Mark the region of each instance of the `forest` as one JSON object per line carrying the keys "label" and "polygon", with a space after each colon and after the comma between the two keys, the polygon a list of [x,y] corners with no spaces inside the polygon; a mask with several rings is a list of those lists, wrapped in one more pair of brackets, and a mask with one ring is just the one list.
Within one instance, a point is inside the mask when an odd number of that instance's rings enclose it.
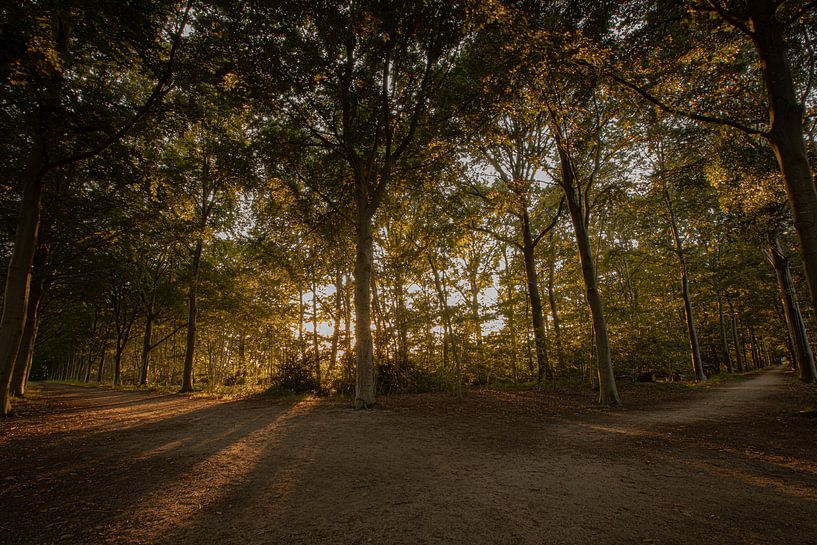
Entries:
{"label": "forest", "polygon": [[801,0],[18,0],[0,3],[0,264],[4,273],[0,333],[0,542],[97,544],[579,543],[812,543],[817,532],[815,336],[817,324],[817,1]]}
{"label": "forest", "polygon": [[569,0],[503,2],[160,1],[84,2],[16,2],[2,8],[2,259],[7,262],[0,337],[3,414],[9,413],[32,371],[49,379],[215,391],[228,387],[349,395],[359,408],[375,405],[376,396],[400,392],[451,391],[487,384],[578,383],[598,389],[602,404],[620,404],[617,381],[659,377],[704,381],[708,375],[787,363],[808,383],[817,378],[811,345],[817,301],[817,199],[811,166],[815,159],[815,11],[813,3],[777,0],[580,2]]}

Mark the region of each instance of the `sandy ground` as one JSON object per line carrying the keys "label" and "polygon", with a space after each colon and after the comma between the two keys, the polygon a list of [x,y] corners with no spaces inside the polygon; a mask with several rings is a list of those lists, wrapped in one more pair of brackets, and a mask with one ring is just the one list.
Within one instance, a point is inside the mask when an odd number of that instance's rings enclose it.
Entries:
{"label": "sandy ground", "polygon": [[701,389],[670,392],[646,386],[624,388],[625,409],[612,410],[595,407],[590,392],[474,392],[461,402],[441,394],[383,397],[379,409],[357,412],[338,401],[223,401],[192,399],[184,396],[105,391],[47,384],[40,387],[38,397],[20,406],[20,415],[0,423],[0,543],[277,544],[569,543],[590,544],[817,543],[817,419],[799,413],[806,405],[817,406],[817,388],[798,385],[782,370],[772,370],[750,378]]}

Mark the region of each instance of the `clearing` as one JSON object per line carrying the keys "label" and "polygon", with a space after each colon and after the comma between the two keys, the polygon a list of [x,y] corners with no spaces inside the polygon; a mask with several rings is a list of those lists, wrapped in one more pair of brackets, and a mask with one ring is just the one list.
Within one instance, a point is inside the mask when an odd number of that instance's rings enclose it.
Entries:
{"label": "clearing", "polygon": [[624,386],[625,409],[611,410],[594,407],[592,393],[480,391],[461,402],[441,394],[382,397],[379,409],[355,412],[339,401],[225,401],[43,384],[33,400],[19,405],[20,416],[0,422],[0,524],[3,543],[272,544],[568,543],[587,544],[817,543],[817,419],[798,412],[817,399],[815,387],[796,384],[790,374],[776,368],[743,380],[684,390],[647,386]]}

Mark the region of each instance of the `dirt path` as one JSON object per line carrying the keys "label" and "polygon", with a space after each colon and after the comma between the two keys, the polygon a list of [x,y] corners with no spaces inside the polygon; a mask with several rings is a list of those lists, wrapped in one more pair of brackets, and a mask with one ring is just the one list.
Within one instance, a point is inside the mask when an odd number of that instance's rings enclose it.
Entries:
{"label": "dirt path", "polygon": [[334,402],[228,402],[45,385],[49,408],[0,423],[0,543],[320,544],[375,543],[594,543],[696,543],[817,543],[817,420],[796,414],[805,402],[817,405],[815,389],[795,385],[777,369],[747,380],[674,397],[655,406],[612,411],[596,409],[585,395],[541,394],[508,399],[505,393],[472,393],[463,404],[441,396],[406,396],[384,399],[380,409],[360,412]]}

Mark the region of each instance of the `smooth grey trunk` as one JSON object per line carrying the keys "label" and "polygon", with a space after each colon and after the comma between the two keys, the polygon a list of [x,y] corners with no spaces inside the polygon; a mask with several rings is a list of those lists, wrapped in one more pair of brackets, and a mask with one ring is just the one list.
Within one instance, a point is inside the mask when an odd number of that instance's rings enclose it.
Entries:
{"label": "smooth grey trunk", "polygon": [[483,343],[479,303],[478,297],[479,293],[478,281],[477,276],[478,272],[479,262],[471,264],[471,269],[468,273],[468,277],[470,290],[470,296],[469,303],[471,316],[471,320],[473,324],[476,346],[481,359],[483,356]]}
{"label": "smooth grey trunk", "polygon": [[327,371],[327,375],[331,375],[337,363],[337,358],[339,341],[342,315],[343,311],[343,275],[340,272],[336,273],[335,286],[334,315],[334,324],[331,342],[330,357],[329,366]]}
{"label": "smooth grey trunk", "polygon": [[557,363],[561,368],[564,364],[564,356],[561,332],[561,326],[556,299],[555,288],[555,254],[550,263],[547,286],[549,303],[553,326],[554,335],[556,343]]}
{"label": "smooth grey trunk", "polygon": [[538,276],[535,261],[535,249],[527,206],[523,202],[522,211],[522,227],[523,241],[522,250],[525,267],[528,295],[530,302],[532,323],[537,364],[537,383],[542,383],[543,379],[552,380],[553,374],[548,360],[546,335],[544,321],[544,313],[539,288]]}
{"label": "smooth grey trunk", "polygon": [[359,192],[357,201],[356,250],[355,267],[354,271],[355,285],[354,299],[355,307],[355,345],[357,365],[355,399],[355,408],[371,408],[375,403],[375,390],[372,348],[371,319],[371,287],[373,255],[372,218],[368,211],[368,200],[364,192]]}
{"label": "smooth grey trunk", "polygon": [[505,263],[505,268],[507,275],[507,307],[508,305],[507,318],[508,322],[507,325],[509,332],[511,347],[511,362],[513,378],[515,382],[519,380],[518,371],[518,356],[514,306],[513,290],[512,283],[513,277],[511,273],[511,265],[507,253],[507,247],[503,249],[503,255]]}
{"label": "smooth grey trunk", "polygon": [[317,282],[313,272],[312,283],[312,299],[313,345],[313,349],[315,361],[315,367],[316,379],[319,391],[321,388],[322,380],[320,362],[319,335],[318,332],[317,295]]}
{"label": "smooth grey trunk", "polygon": [[789,337],[795,358],[794,364],[800,371],[800,379],[805,382],[810,383],[817,381],[817,369],[815,369],[815,358],[809,341],[808,334],[798,303],[790,271],[788,258],[784,255],[777,236],[770,233],[767,239],[767,248],[766,255],[775,270],[778,286],[783,305],[783,309]]}
{"label": "smooth grey trunk", "polygon": [[591,244],[587,227],[589,216],[588,203],[582,202],[587,195],[580,196],[572,164],[565,150],[559,145],[563,189],[575,234],[588,305],[591,311],[595,341],[596,354],[598,359],[599,399],[601,403],[609,405],[621,405],[612,365],[608,334],[602,299],[599,290]]}
{"label": "smooth grey trunk", "polygon": [[786,25],[780,21],[776,12],[781,2],[773,0],[749,0],[747,4],[752,37],[759,56],[768,100],[770,127],[768,138],[782,172],[795,227],[799,238],[805,274],[809,288],[813,310],[817,313],[817,192],[803,137],[804,131],[803,121],[804,107],[798,99],[791,72],[788,56],[788,48],[785,37]]}
{"label": "smooth grey trunk", "polygon": [[197,292],[200,263],[203,249],[203,241],[200,237],[196,242],[191,267],[191,280],[188,292],[188,313],[186,343],[185,350],[181,393],[193,392],[193,365],[196,341],[197,323]]}
{"label": "smooth grey trunk", "polygon": [[664,201],[670,218],[670,227],[674,242],[676,255],[678,259],[681,277],[681,291],[684,304],[684,309],[694,375],[699,382],[706,380],[699,345],[689,287],[689,282],[686,259],[683,243],[669,190],[664,180],[662,190]]}
{"label": "smooth grey trunk", "polygon": [[370,292],[371,294],[371,309],[375,330],[375,335],[373,339],[373,358],[376,357],[381,362],[389,359],[388,348],[388,343],[384,333],[385,329],[384,318],[380,302],[376,272],[372,266],[372,272],[370,276],[371,282]]}

